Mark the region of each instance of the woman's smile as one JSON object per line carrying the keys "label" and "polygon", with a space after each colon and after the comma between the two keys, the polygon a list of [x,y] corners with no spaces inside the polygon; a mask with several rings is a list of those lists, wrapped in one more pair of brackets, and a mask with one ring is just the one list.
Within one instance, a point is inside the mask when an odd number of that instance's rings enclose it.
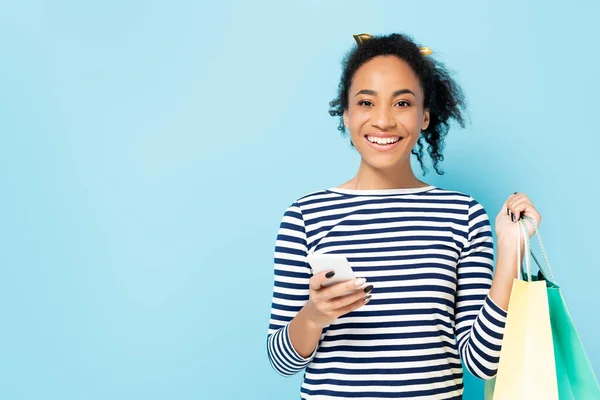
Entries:
{"label": "woman's smile", "polygon": [[397,147],[398,145],[404,138],[400,136],[388,134],[366,134],[364,139],[368,142],[369,146],[377,151],[389,151]]}

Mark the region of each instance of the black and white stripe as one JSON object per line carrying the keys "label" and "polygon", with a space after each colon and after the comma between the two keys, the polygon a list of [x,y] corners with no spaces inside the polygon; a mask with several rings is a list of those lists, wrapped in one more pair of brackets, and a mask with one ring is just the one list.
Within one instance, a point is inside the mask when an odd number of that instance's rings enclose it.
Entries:
{"label": "black and white stripe", "polygon": [[[267,341],[268,356],[273,367],[282,375],[292,375],[306,368],[301,393],[303,399],[357,398],[364,399],[402,398],[437,399],[460,399],[463,391],[463,372],[460,359],[471,373],[484,379],[492,378],[496,373],[506,312],[493,303],[488,295],[492,280],[493,244],[489,218],[483,207],[469,195],[430,186],[421,188],[378,190],[353,190],[336,188],[315,192],[302,197],[287,209],[281,222],[275,246],[275,277],[271,315]],[[289,338],[288,324],[308,300],[311,270],[304,257],[311,253],[343,254],[348,259],[356,275],[374,285],[371,301],[360,309],[341,317],[324,330],[316,350],[309,358],[303,358],[294,349]]]}

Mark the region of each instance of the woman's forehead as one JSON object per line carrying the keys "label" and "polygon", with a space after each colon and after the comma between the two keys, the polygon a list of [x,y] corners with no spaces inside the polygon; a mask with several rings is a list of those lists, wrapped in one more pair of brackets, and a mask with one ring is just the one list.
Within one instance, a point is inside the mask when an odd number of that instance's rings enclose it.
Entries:
{"label": "woman's forehead", "polygon": [[394,56],[379,56],[370,60],[357,69],[352,81],[352,91],[357,92],[364,89],[377,91],[379,94],[388,93],[392,93],[400,89],[409,89],[416,93],[420,88],[420,83],[412,68],[404,61]]}

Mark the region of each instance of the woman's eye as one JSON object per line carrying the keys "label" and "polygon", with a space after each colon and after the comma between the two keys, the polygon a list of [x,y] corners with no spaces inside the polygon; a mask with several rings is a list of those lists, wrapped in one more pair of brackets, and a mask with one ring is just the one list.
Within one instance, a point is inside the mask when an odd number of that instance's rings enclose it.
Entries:
{"label": "woman's eye", "polygon": [[[410,105],[410,103],[406,101],[400,101],[396,104],[399,105],[402,107],[409,107]],[[363,101],[359,101],[358,105],[362,105],[371,106],[372,104],[370,101],[366,100],[361,100]]]}

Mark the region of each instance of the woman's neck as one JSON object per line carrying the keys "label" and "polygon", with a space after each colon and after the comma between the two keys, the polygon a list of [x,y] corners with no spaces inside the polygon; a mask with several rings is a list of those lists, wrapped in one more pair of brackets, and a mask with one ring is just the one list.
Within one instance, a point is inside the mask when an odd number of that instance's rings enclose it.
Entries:
{"label": "woman's neck", "polygon": [[396,189],[397,188],[412,188],[428,186],[430,185],[417,179],[412,170],[409,162],[407,166],[386,170],[375,169],[362,160],[357,174],[351,180],[338,187],[342,188],[360,190]]}

